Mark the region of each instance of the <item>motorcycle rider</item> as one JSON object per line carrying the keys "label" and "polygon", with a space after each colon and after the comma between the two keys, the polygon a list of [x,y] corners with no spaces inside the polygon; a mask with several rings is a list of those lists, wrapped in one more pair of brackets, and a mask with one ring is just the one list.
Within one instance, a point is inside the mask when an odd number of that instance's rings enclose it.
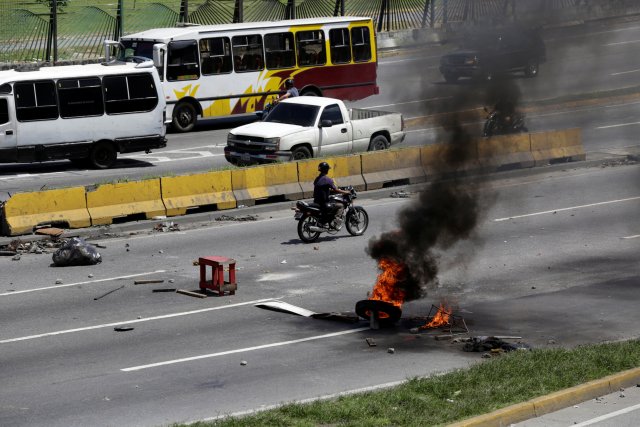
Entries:
{"label": "motorcycle rider", "polygon": [[285,82],[286,93],[285,93],[275,100],[276,103],[283,100],[291,97],[295,97],[299,96],[299,93],[297,88],[295,87],[293,78],[288,78]]}
{"label": "motorcycle rider", "polygon": [[319,205],[322,214],[320,220],[321,223],[325,223],[329,222],[328,214],[332,211],[333,205],[329,200],[330,193],[350,194],[350,192],[339,188],[335,184],[334,180],[327,175],[330,169],[330,165],[326,162],[321,162],[318,166],[319,175],[314,179],[314,203]]}

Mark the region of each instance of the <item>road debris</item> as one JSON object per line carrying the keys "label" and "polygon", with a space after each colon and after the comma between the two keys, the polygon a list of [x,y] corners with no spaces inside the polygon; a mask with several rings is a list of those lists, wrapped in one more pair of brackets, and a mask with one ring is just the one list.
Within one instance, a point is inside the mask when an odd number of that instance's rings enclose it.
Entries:
{"label": "road debris", "polygon": [[152,291],[153,293],[170,292],[174,292],[174,293],[178,290],[175,288],[160,288],[158,289],[153,289]]}
{"label": "road debris", "polygon": [[[258,220],[258,216],[256,215],[249,215],[233,216],[224,214],[220,216],[215,218],[215,221],[254,221]],[[239,205],[238,208],[240,207]]]}
{"label": "road debris", "polygon": [[51,227],[48,227],[44,228],[36,229],[35,234],[40,235],[46,235],[57,238],[61,236],[64,232],[64,230],[59,228]]}
{"label": "road debris", "polygon": [[175,222],[169,221],[171,222],[165,222],[156,224],[153,229],[154,231],[163,232],[167,232],[180,231],[179,225],[174,223]]}
{"label": "road debris", "polygon": [[145,284],[164,283],[164,279],[140,279],[134,281],[134,285]]}
{"label": "road debris", "polygon": [[0,250],[0,256],[13,256],[17,255],[17,253],[16,251],[6,250]]}
{"label": "road debris", "polygon": [[128,326],[121,326],[119,327],[114,327],[114,331],[121,332],[125,331],[129,331],[134,330],[134,327]]}
{"label": "road debris", "polygon": [[410,196],[410,194],[403,190],[398,190],[400,191],[395,191],[390,194],[390,197],[393,198],[409,198]]}
{"label": "road debris", "polygon": [[176,292],[180,294],[181,294],[198,298],[207,298],[207,295],[201,293],[189,291],[181,289],[178,289]]}
{"label": "road debris", "polygon": [[98,300],[116,291],[125,287],[125,285],[123,285],[119,287],[111,290],[99,296],[94,298],[94,300]]}
{"label": "road debris", "polygon": [[21,258],[22,257],[18,254],[17,253],[14,257],[13,255],[12,261],[19,261]]}
{"label": "road debris", "polygon": [[515,350],[530,350],[531,348],[528,344],[520,342],[512,343],[504,341],[506,339],[521,339],[521,337],[503,336],[477,336],[471,338],[463,347],[463,351],[470,352],[483,352],[497,350],[499,351],[493,353],[499,353],[502,351],[507,352]]}
{"label": "road debris", "polygon": [[246,366],[247,365],[247,361],[244,360],[240,362],[241,367],[242,366]]}
{"label": "road debris", "polygon": [[395,354],[395,349],[391,347],[392,348],[388,348],[387,351],[390,354]]}
{"label": "road debris", "polygon": [[66,241],[53,255],[53,261],[55,266],[95,265],[102,261],[101,255],[97,251],[95,247],[86,243],[83,239],[75,237]]}
{"label": "road debris", "polygon": [[373,347],[378,346],[373,338],[365,338],[365,340],[367,343],[369,347]]}

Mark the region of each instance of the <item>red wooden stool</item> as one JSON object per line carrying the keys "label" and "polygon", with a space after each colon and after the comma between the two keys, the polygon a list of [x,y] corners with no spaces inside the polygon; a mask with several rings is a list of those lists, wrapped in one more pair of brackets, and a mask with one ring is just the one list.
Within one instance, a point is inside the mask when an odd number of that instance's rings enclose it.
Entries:
{"label": "red wooden stool", "polygon": [[[235,272],[235,267],[236,261],[233,259],[220,256],[199,257],[200,275],[200,279],[199,286],[201,290],[209,289],[218,293],[218,296],[223,296],[226,291],[230,295],[234,295],[237,287]],[[212,267],[212,280],[207,280],[206,269],[207,266]],[[228,266],[229,278],[228,282],[224,280],[224,272],[225,266]]]}

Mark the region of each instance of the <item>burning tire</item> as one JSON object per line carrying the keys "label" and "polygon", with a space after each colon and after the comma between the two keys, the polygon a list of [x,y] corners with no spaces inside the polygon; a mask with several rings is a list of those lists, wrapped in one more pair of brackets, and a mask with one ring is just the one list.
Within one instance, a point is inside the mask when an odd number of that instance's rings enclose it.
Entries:
{"label": "burning tire", "polygon": [[371,320],[373,316],[380,326],[390,326],[396,323],[400,318],[402,314],[401,308],[391,303],[378,300],[361,300],[356,303],[355,311],[362,319]]}
{"label": "burning tire", "polygon": [[303,242],[307,243],[311,243],[317,240],[321,233],[316,231],[312,231],[309,227],[318,227],[318,223],[317,218],[312,216],[308,216],[298,221],[297,231],[300,238]]}

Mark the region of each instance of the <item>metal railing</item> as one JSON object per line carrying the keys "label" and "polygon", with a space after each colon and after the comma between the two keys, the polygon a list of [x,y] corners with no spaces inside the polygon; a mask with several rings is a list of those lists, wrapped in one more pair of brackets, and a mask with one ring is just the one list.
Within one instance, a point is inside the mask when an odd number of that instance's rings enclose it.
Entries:
{"label": "metal railing", "polygon": [[210,24],[346,15],[351,16],[370,16],[375,20],[378,33],[421,28],[443,28],[454,22],[475,22],[490,19],[513,20],[532,11],[567,10],[576,9],[596,0],[0,0],[0,62],[14,62],[35,61],[56,62],[64,60],[78,61],[96,59],[103,53],[102,44],[105,39],[117,39],[122,35],[151,28],[174,26],[179,23]]}

